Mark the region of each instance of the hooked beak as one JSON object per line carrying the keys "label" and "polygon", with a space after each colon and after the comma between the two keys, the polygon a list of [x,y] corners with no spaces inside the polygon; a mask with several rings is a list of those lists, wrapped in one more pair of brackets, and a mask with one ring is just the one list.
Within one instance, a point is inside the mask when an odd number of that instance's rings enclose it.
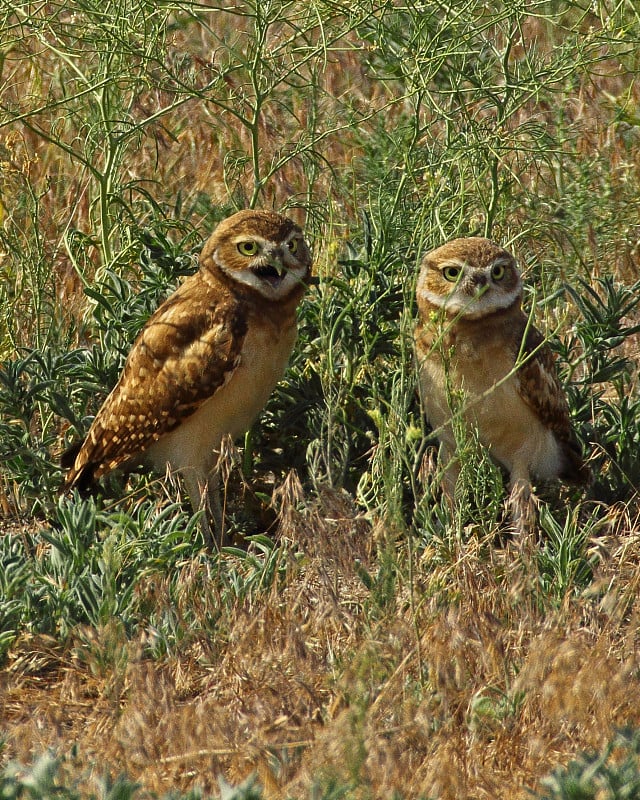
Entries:
{"label": "hooked beak", "polygon": [[287,270],[280,256],[274,254],[265,259],[263,263],[251,268],[255,275],[264,280],[273,286],[275,286],[281,282]]}
{"label": "hooked beak", "polygon": [[488,286],[487,279],[485,275],[476,275],[471,278],[471,284],[473,291],[474,297],[480,297],[488,290]]}
{"label": "hooked beak", "polygon": [[279,277],[283,276],[286,270],[282,260],[280,257],[270,257],[268,262],[269,266],[276,270]]}

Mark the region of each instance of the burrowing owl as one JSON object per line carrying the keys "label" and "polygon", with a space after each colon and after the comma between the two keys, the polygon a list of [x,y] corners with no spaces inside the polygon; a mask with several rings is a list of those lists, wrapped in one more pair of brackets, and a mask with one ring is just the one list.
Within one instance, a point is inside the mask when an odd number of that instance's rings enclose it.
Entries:
{"label": "burrowing owl", "polygon": [[544,338],[521,309],[522,283],[513,255],[487,239],[475,237],[453,240],[424,256],[417,287],[419,318],[415,334],[421,394],[425,412],[441,444],[441,457],[445,467],[443,487],[451,500],[459,470],[455,462],[456,441],[452,424],[457,404],[464,423],[475,426],[482,444],[488,448],[491,456],[510,473],[511,505],[515,520],[525,528],[531,520],[531,481],[558,479],[575,484],[585,483],[590,475],[571,424],[567,400],[556,375],[553,356]]}
{"label": "burrowing owl", "polygon": [[202,248],[199,271],[184,282],[150,317],[131,349],[118,382],[98,412],[83,443],[70,449],[61,463],[69,468],[64,487],[85,490],[99,477],[116,468],[131,469],[145,464],[159,471],[178,471],[182,476],[194,510],[205,508],[205,535],[211,539],[210,522],[217,522],[217,461],[224,436],[238,437],[251,426],[285,369],[297,335],[296,309],[310,280],[311,255],[300,228],[289,219],[273,212],[246,210],[234,214],[219,225]]}

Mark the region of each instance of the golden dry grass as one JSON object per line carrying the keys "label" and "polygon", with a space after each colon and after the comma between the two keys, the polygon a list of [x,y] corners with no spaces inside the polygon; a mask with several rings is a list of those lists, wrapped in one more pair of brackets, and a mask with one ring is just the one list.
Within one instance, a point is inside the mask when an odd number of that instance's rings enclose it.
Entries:
{"label": "golden dry grass", "polygon": [[[87,766],[117,774],[124,770],[149,791],[161,792],[198,785],[214,793],[218,773],[235,782],[256,770],[268,798],[308,796],[312,783],[334,778],[354,788],[354,796],[389,797],[395,790],[405,797],[524,798],[540,777],[581,750],[602,748],[617,727],[640,725],[640,687],[636,613],[632,612],[634,588],[640,579],[640,543],[635,524],[611,531],[596,544],[603,556],[590,592],[550,606],[540,594],[534,561],[517,549],[485,549],[475,539],[463,546],[442,575],[426,554],[415,566],[415,586],[400,576],[394,601],[372,614],[370,596],[355,573],[355,562],[370,568],[373,558],[369,526],[352,522],[354,509],[346,496],[329,492],[315,508],[290,514],[280,533],[298,546],[303,557],[291,563],[285,589],[224,612],[221,641],[195,640],[176,658],[160,664],[142,656],[144,636],[128,641],[116,622],[98,630],[79,630],[67,648],[43,638],[23,638],[2,674],[0,723],[8,739],[3,756],[27,761],[46,748],[68,753],[72,742],[79,750],[64,771],[88,781]],[[216,613],[214,598],[206,598],[207,566],[188,564],[181,578],[185,603],[200,602],[199,615]],[[154,603],[164,603],[161,576],[139,591],[154,591]]]}

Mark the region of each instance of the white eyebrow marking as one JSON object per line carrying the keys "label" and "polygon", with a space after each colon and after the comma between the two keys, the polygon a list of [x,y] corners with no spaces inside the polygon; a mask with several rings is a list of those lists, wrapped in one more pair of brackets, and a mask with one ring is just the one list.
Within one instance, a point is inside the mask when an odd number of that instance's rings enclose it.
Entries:
{"label": "white eyebrow marking", "polygon": [[500,265],[504,264],[505,265],[510,265],[514,263],[513,259],[507,254],[503,255],[499,255],[491,262],[491,266]]}
{"label": "white eyebrow marking", "polygon": [[470,266],[467,262],[456,258],[452,258],[442,262],[437,268],[441,270],[451,266],[457,267],[461,269],[469,268]]}

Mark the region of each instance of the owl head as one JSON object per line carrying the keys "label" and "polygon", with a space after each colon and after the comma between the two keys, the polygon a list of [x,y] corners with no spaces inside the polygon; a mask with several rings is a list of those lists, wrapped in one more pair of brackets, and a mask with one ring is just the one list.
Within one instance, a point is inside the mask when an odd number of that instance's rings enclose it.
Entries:
{"label": "owl head", "polygon": [[455,239],[428,253],[423,258],[417,288],[418,305],[440,308],[449,316],[473,319],[481,318],[520,303],[522,295],[521,277],[514,258],[510,253],[486,238],[472,237]]}
{"label": "owl head", "polygon": [[302,291],[309,282],[311,267],[311,255],[300,228],[290,219],[274,212],[250,210],[243,210],[231,216],[220,223],[204,246],[200,258],[203,268],[214,272],[219,271],[231,281],[256,291],[267,300],[282,300],[296,290]]}

